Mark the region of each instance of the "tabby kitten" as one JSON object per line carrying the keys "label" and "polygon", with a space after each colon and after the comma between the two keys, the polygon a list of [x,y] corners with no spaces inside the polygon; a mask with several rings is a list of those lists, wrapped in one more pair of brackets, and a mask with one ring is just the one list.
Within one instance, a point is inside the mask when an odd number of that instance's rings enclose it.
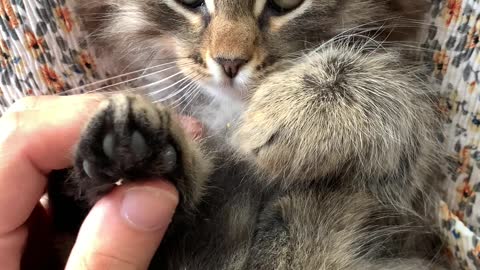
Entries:
{"label": "tabby kitten", "polygon": [[[76,7],[99,55],[106,58],[121,72],[165,64],[173,59],[184,83],[189,82],[197,89],[190,102],[178,102],[177,91],[183,91],[181,84],[161,92],[164,105],[155,105],[139,95],[117,94],[105,100],[84,131],[76,152],[76,162],[69,177],[52,176],[49,193],[58,233],[75,235],[88,209],[120,179],[130,182],[140,178],[165,176],[177,186],[181,196],[180,205],[166,235],[149,269],[439,269],[441,262],[436,255],[440,248],[434,219],[437,197],[435,173],[443,161],[436,132],[439,128],[433,95],[424,84],[412,51],[397,45],[411,43],[415,38],[426,3],[419,0],[78,0]],[[178,112],[191,114],[205,124],[205,138],[197,142],[187,137],[175,118]],[[161,74],[154,81],[171,79]]]}

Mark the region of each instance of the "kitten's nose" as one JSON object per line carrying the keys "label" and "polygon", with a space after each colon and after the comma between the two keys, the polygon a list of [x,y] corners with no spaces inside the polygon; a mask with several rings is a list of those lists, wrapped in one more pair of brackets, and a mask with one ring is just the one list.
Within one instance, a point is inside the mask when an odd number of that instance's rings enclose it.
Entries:
{"label": "kitten's nose", "polygon": [[249,60],[241,59],[234,59],[218,58],[213,59],[222,66],[225,73],[229,78],[234,78],[238,73],[241,67],[246,64]]}

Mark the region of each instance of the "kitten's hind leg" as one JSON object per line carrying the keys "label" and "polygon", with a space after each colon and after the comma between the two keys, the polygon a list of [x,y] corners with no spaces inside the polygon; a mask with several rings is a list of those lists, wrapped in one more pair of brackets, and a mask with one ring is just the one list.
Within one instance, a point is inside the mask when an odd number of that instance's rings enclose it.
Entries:
{"label": "kitten's hind leg", "polygon": [[402,260],[398,259],[396,260],[382,261],[374,262],[370,262],[360,263],[357,269],[361,270],[365,269],[374,270],[446,270],[448,269],[435,263],[425,260],[418,259],[414,259]]}

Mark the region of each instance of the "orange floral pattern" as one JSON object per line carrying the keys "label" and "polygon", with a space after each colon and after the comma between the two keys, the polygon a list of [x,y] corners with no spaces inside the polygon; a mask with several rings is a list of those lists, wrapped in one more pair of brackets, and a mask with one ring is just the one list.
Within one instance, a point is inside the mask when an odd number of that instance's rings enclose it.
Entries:
{"label": "orange floral pattern", "polygon": [[448,26],[453,23],[457,23],[456,22],[459,17],[462,7],[462,0],[448,0],[446,4],[446,8],[444,10],[444,14],[445,24]]}
{"label": "orange floral pattern", "polygon": [[433,0],[431,9],[430,30],[424,47],[428,49],[426,53],[427,62],[431,63],[430,67],[434,86],[440,90],[442,96],[440,106],[441,110],[446,116],[445,132],[447,149],[457,156],[456,168],[450,171],[447,181],[445,201],[442,205],[441,216],[442,228],[449,242],[448,250],[449,258],[462,269],[480,269],[480,203],[478,199],[480,191],[480,60],[480,2],[476,0]]}
{"label": "orange floral pattern", "polygon": [[30,95],[57,94],[72,94],[81,92],[81,87],[106,76],[99,70],[83,33],[80,28],[75,17],[65,0],[0,0],[0,115],[17,99],[23,96]]}
{"label": "orange floral pattern", "polygon": [[[449,246],[444,255],[456,263],[462,269],[480,269],[480,204],[477,200],[477,195],[480,191],[480,38],[480,2],[476,0],[431,0],[430,27],[424,46],[432,77],[432,82],[442,93],[439,109],[444,113],[447,123],[445,127],[447,148],[458,155],[457,168],[450,172],[447,187],[448,191],[440,210],[440,218],[443,230],[449,242]],[[78,25],[74,15],[64,0],[0,0],[0,90],[0,114],[17,99],[26,95],[61,94],[70,94],[82,92],[71,90],[105,77],[105,74],[98,66]]]}

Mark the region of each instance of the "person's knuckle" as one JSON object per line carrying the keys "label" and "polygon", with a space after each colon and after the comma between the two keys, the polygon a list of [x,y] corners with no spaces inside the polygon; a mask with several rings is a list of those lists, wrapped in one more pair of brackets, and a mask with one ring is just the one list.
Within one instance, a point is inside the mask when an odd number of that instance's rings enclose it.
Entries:
{"label": "person's knuckle", "polygon": [[15,111],[20,111],[27,110],[35,108],[38,103],[42,98],[43,97],[35,96],[25,96],[27,97],[23,97],[15,102],[11,107],[10,110]]}
{"label": "person's knuckle", "polygon": [[9,138],[15,138],[17,133],[18,133],[22,122],[23,117],[21,112],[12,111],[14,112],[9,112],[4,115],[0,118],[0,130],[2,130],[1,134],[0,135],[0,143],[4,142],[9,140]]}
{"label": "person's knuckle", "polygon": [[112,269],[117,270],[143,270],[135,263],[131,261],[103,252],[99,251],[95,251],[88,256],[84,256],[81,261],[82,267],[79,269],[86,270],[108,270]]}

